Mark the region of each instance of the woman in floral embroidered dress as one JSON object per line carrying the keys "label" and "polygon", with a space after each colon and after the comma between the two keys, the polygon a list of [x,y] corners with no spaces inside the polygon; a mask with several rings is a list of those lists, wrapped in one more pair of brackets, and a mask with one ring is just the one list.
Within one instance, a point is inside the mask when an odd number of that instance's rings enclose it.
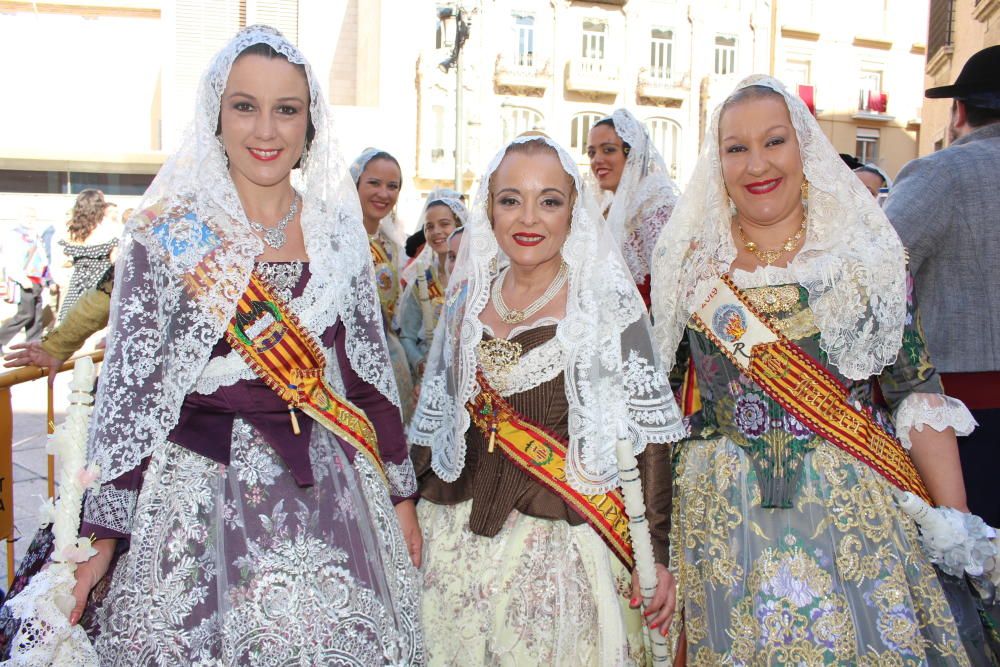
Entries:
{"label": "woman in floral embroidered dress", "polygon": [[358,190],[364,226],[368,236],[376,283],[386,329],[387,344],[398,391],[401,397],[404,422],[408,422],[412,410],[413,378],[404,348],[401,344],[395,324],[402,288],[400,272],[403,244],[396,220],[395,207],[402,185],[401,169],[397,160],[390,153],[374,148],[368,148],[350,164],[350,172]]}
{"label": "woman in floral embroidered dress", "polygon": [[677,191],[662,156],[653,144],[648,129],[633,115],[624,108],[615,110],[612,115],[597,122],[589,132],[587,149],[591,174],[598,189],[603,191],[604,197],[600,204],[613,236],[619,243],[623,257],[648,308],[651,258],[657,239],[670,217],[677,199]]}
{"label": "woman in floral embroidered dress", "polygon": [[[961,634],[931,563],[921,549],[915,524],[898,506],[896,488],[872,468],[817,434],[796,416],[796,403],[773,399],[767,379],[789,377],[778,370],[755,381],[712,340],[739,340],[747,327],[702,319],[723,274],[729,274],[752,308],[848,388],[847,403],[904,443],[934,503],[967,511],[954,434],[975,426],[966,406],[944,395],[938,376],[927,356],[907,281],[903,247],[861,182],[845,167],[803,103],[768,77],[751,77],[717,110],[696,171],[654,253],[652,308],[662,355],[672,363],[683,334],[689,339],[702,402],[690,439],[678,446],[675,458],[675,500],[671,545],[678,581],[677,632],[683,627],[688,665],[886,665],[963,665],[983,654],[975,612],[964,618]],[[986,526],[977,518],[965,515],[985,546]],[[874,400],[878,386],[889,408]]]}
{"label": "woman in floral embroidered dress", "polygon": [[[82,534],[96,536],[97,555],[79,567],[73,616],[99,632],[95,644],[103,664],[277,664],[410,665],[423,663],[415,571],[399,523],[405,526],[415,561],[420,557],[413,502],[416,486],[408,459],[356,193],[334,144],[324,98],[309,67],[297,49],[272,28],[255,26],[242,30],[214,59],[200,85],[196,119],[180,150],[163,167],[129,226],[114,290],[109,344],[93,418],[89,458],[99,469],[99,490],[86,498]],[[255,301],[262,318],[239,328],[259,351],[288,334],[281,322],[294,315],[326,359],[325,382],[366,414],[374,427],[388,485],[375,464],[341,437],[284,401],[251,369],[224,336],[253,270],[277,301]]]}
{"label": "woman in floral embroidered dress", "polygon": [[[643,628],[628,570],[579,498],[603,498],[618,485],[614,446],[617,436],[628,434],[639,456],[657,563],[658,587],[647,617],[655,632],[665,628],[672,610],[673,583],[666,568],[670,496],[669,443],[686,433],[654,350],[646,312],[634,284],[569,154],[544,137],[519,137],[496,156],[483,176],[448,289],[409,433],[422,493],[418,511],[426,537],[423,611],[430,665],[644,665]],[[542,477],[554,462],[565,461],[551,477]]]}

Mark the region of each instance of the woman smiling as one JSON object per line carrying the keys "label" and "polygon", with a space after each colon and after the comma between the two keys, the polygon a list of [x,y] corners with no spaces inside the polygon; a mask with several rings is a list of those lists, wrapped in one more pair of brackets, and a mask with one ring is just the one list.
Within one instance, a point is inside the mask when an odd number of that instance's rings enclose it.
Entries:
{"label": "woman smiling", "polygon": [[630,587],[631,550],[614,517],[620,502],[614,444],[626,433],[639,457],[656,552],[658,587],[646,613],[653,631],[663,631],[672,612],[674,585],[666,566],[670,508],[669,443],[686,433],[664,374],[658,365],[644,305],[569,154],[548,139],[531,136],[516,139],[496,156],[483,177],[448,290],[409,433],[421,488],[420,519],[426,531],[423,610],[431,665],[545,664],[550,665],[633,665],[645,661],[637,588]]}

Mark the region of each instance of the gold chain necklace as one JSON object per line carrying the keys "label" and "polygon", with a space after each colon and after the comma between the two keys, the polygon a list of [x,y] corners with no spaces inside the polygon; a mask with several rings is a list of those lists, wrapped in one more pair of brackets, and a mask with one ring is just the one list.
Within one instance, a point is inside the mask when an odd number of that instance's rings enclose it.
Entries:
{"label": "gold chain necklace", "polygon": [[519,324],[535,314],[551,301],[566,283],[568,276],[568,265],[563,261],[556,276],[541,296],[523,310],[511,309],[505,304],[502,295],[502,288],[504,280],[509,271],[509,266],[505,268],[501,274],[494,282],[491,289],[491,297],[496,311],[501,320],[508,324]]}
{"label": "gold chain necklace", "polygon": [[793,251],[797,247],[805,232],[807,224],[806,217],[804,217],[798,230],[791,236],[786,239],[779,248],[773,249],[761,249],[756,242],[747,239],[743,229],[738,221],[737,226],[738,232],[745,248],[754,255],[767,266],[771,265],[780,258],[783,253]]}

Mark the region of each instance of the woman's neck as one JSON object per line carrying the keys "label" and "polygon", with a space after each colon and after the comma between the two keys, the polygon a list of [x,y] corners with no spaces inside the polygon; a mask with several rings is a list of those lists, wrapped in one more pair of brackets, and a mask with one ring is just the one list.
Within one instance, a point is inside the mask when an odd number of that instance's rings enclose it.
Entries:
{"label": "woman's neck", "polygon": [[371,217],[367,215],[363,215],[363,223],[366,231],[369,236],[374,235],[378,230],[380,225],[381,219],[376,217]]}
{"label": "woman's neck", "polygon": [[562,255],[557,255],[551,259],[541,264],[529,266],[519,265],[512,262],[504,282],[504,291],[527,296],[529,302],[542,293],[550,286],[555,279],[562,265]]}
{"label": "woman's neck", "polygon": [[243,179],[234,177],[234,185],[247,218],[265,225],[271,225],[284,217],[288,212],[292,204],[295,194],[290,182],[290,176],[271,186],[258,186]]}
{"label": "woman's neck", "polygon": [[739,233],[740,229],[746,240],[755,243],[759,249],[766,250],[777,249],[798,232],[805,220],[805,212],[800,205],[782,219],[771,223],[762,224],[747,218],[738,212],[734,218],[734,231],[734,236],[738,241],[742,241]]}

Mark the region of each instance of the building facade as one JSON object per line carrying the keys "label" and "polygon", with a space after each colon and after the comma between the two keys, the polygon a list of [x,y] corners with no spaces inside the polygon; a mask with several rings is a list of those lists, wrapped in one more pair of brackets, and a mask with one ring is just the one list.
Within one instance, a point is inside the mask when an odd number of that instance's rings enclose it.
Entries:
{"label": "building facade", "polygon": [[[814,101],[820,123],[838,149],[877,162],[893,174],[917,153],[927,3],[911,0],[624,0],[609,1],[527,0],[65,0],[58,3],[0,2],[0,54],[20,66],[0,69],[3,90],[19,92],[22,102],[0,106],[0,222],[30,219],[61,225],[76,193],[84,187],[100,187],[119,204],[133,203],[180,138],[192,114],[197,78],[211,56],[241,25],[272,23],[300,46],[325,86],[344,153],[349,158],[372,145],[396,154],[405,172],[399,211],[408,228],[414,228],[422,197],[434,187],[455,184],[457,153],[463,190],[469,192],[497,148],[525,130],[540,130],[567,146],[583,165],[587,131],[595,121],[624,105],[647,124],[676,181],[683,187],[692,170],[713,109],[742,77],[753,72],[771,72]],[[461,10],[470,32],[461,52],[461,115],[456,108],[457,67],[441,68],[451,55],[456,21],[439,18],[442,9]]]}
{"label": "building facade", "polygon": [[[970,56],[984,48],[1000,44],[1000,0],[931,0],[927,31],[928,36],[924,88],[953,84]],[[919,154],[924,155],[947,146],[951,99],[924,99],[922,110],[924,123],[919,146]]]}

